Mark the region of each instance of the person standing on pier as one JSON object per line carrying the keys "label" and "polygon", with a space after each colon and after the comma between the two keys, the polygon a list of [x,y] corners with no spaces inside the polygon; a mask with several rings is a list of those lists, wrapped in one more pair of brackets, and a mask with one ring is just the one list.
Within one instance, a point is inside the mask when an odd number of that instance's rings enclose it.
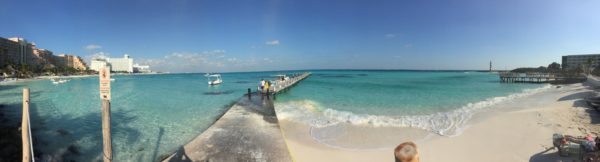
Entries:
{"label": "person standing on pier", "polygon": [[260,85],[260,89],[261,93],[264,93],[265,80],[263,79],[261,79]]}
{"label": "person standing on pier", "polygon": [[264,88],[268,96],[269,95],[268,92],[269,94],[269,90],[270,82],[269,81],[265,81]]}

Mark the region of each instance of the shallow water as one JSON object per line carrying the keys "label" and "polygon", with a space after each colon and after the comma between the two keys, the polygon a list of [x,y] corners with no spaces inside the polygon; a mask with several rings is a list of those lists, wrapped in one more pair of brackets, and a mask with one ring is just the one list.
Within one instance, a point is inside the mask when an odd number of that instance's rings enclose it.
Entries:
{"label": "shallow water", "polygon": [[276,106],[279,117],[305,123],[315,127],[328,127],[340,123],[347,123],[364,126],[406,127],[423,129],[442,135],[453,135],[459,133],[461,129],[475,111],[503,101],[520,97],[540,91],[549,86],[545,84],[509,84],[500,82],[497,74],[485,72],[445,71],[357,71],[319,71],[304,81],[288,93],[277,98]]}
{"label": "shallow water", "polygon": [[[259,79],[278,73],[233,73],[223,74],[224,84],[217,86],[208,86],[203,74],[185,74],[118,76],[112,76],[117,80],[112,83],[112,98],[111,105],[113,141],[113,153],[115,161],[153,161],[171,153],[198,135],[209,126],[233,103],[247,92],[247,88],[255,88]],[[34,137],[41,140],[34,142],[34,147],[48,156],[65,161],[73,160],[82,161],[101,160],[102,147],[100,102],[98,88],[98,79],[94,77],[72,79],[64,84],[54,85],[48,80],[44,80],[4,85],[0,86],[0,104],[7,105],[13,123],[17,123],[20,117],[21,97],[22,87],[29,87],[31,91],[31,119]]]}
{"label": "shallow water", "polygon": [[[543,87],[543,84],[501,84],[496,74],[472,72],[398,71],[336,71],[318,70],[291,90],[277,97],[276,106],[278,117],[303,122],[319,128],[319,137],[335,138],[336,134],[324,128],[340,128],[333,125],[341,123],[365,126],[412,127],[442,134],[453,134],[474,110],[503,100],[507,100],[535,91],[525,90]],[[112,82],[112,112],[113,152],[115,161],[153,161],[170,154],[202,132],[234,102],[251,88],[255,90],[259,79],[286,72],[254,72],[250,73],[227,73],[222,75],[225,84],[217,86],[208,86],[203,74],[182,74],[115,76],[116,81]],[[20,117],[21,87],[29,87],[31,91],[31,118],[33,135],[39,141],[34,141],[34,147],[40,152],[59,161],[88,161],[101,160],[102,146],[98,79],[94,77],[73,79],[65,84],[54,85],[48,80],[44,80],[4,85],[0,85],[0,103],[7,106],[6,115],[12,117],[10,122],[17,124]]]}

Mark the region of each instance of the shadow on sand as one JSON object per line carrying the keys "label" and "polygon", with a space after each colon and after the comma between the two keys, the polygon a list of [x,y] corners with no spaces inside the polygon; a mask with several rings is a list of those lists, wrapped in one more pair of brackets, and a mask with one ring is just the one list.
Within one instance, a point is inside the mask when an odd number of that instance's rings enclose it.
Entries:
{"label": "shadow on sand", "polygon": [[[585,100],[586,97],[590,97],[597,96],[596,90],[599,90],[599,87],[596,87],[589,83],[585,82],[586,83],[582,83],[584,89],[589,91],[575,93],[561,97],[556,101],[568,101],[572,99],[573,103],[572,107],[577,108],[577,107],[581,108],[585,108],[585,112],[589,115],[591,124],[600,124],[600,113],[588,105]],[[529,162],[543,162],[564,161],[564,162],[571,161],[580,161],[579,156],[575,155],[569,157],[565,157],[559,156],[557,148],[552,147],[552,148],[547,149],[536,154],[530,157]],[[576,90],[581,90],[580,88]],[[548,141],[549,143],[552,141]]]}
{"label": "shadow on sand", "polygon": [[558,155],[557,150],[556,148],[549,148],[532,156],[529,160],[529,162],[550,162],[561,161],[566,162],[577,161],[576,158],[576,156],[570,157],[562,157]]}

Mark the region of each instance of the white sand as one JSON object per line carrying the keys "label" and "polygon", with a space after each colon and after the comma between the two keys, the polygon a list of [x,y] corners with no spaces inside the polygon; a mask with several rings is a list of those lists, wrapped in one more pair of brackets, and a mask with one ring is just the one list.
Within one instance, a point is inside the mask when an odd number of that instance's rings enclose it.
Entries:
{"label": "white sand", "polygon": [[500,103],[491,107],[486,111],[477,114],[469,122],[469,126],[460,135],[449,137],[432,134],[418,129],[382,127],[378,128],[354,126],[341,126],[338,133],[332,132],[325,132],[335,134],[326,141],[316,141],[311,135],[311,129],[314,135],[319,129],[312,129],[306,125],[280,118],[280,124],[286,138],[287,145],[296,161],[303,162],[334,161],[393,161],[393,148],[404,141],[414,141],[418,145],[422,161],[466,162],[523,161],[572,161],[576,158],[563,158],[558,156],[555,149],[552,149],[552,133],[560,133],[581,136],[590,133],[596,134],[598,130],[592,123],[593,116],[598,114],[590,109],[584,107],[585,103],[581,101],[581,98],[596,94],[583,84],[574,84],[552,89],[526,97]]}

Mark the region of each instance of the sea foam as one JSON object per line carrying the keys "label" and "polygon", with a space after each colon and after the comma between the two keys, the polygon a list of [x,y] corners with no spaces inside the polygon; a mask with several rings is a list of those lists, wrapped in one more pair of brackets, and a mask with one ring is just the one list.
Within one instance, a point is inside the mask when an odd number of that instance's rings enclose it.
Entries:
{"label": "sea foam", "polygon": [[434,113],[435,114],[422,115],[392,116],[380,115],[358,114],[347,111],[342,111],[324,107],[317,102],[310,100],[289,101],[281,103],[276,103],[277,116],[281,119],[286,119],[307,124],[311,126],[320,128],[335,125],[341,123],[346,123],[356,125],[380,127],[406,127],[423,129],[440,135],[449,136],[458,135],[466,125],[469,120],[475,113],[498,103],[523,97],[547,90],[552,86],[547,85],[543,87],[532,89],[526,89],[518,93],[511,94],[506,96],[501,96],[489,98],[475,103],[469,103],[461,107],[451,111]]}

